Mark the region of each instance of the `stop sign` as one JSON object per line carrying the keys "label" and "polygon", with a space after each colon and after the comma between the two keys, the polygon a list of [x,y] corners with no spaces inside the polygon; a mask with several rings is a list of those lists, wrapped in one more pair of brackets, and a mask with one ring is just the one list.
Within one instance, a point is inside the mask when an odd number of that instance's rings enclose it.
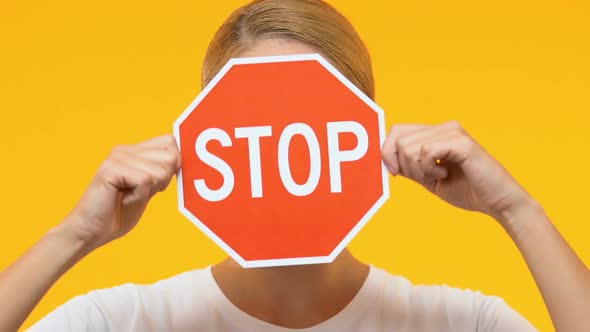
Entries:
{"label": "stop sign", "polygon": [[277,266],[331,262],[384,203],[389,195],[387,172],[381,161],[380,148],[385,138],[384,112],[330,64],[318,54],[231,59],[174,124],[174,133],[180,148],[183,166],[178,175],[179,208],[181,212],[244,267]]}

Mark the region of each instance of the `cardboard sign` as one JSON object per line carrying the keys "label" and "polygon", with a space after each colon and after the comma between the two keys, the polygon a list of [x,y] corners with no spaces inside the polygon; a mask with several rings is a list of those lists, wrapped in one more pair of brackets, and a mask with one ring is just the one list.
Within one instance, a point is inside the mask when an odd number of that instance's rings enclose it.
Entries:
{"label": "cardboard sign", "polygon": [[244,267],[280,266],[331,262],[384,203],[389,195],[387,172],[380,159],[380,149],[385,137],[384,112],[319,54],[232,59],[175,122],[174,132],[181,151],[183,165],[178,177],[179,210]]}

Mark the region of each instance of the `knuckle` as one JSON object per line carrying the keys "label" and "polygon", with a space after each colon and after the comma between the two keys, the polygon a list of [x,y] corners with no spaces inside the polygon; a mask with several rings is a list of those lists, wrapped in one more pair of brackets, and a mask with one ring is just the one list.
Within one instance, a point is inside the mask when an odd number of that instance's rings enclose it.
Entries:
{"label": "knuckle", "polygon": [[107,160],[101,164],[97,172],[97,175],[102,178],[104,178],[108,177],[111,173],[111,166],[109,160]]}
{"label": "knuckle", "polygon": [[160,169],[158,173],[156,175],[157,181],[159,182],[167,180],[171,175],[171,169],[169,165],[165,164],[163,164]]}
{"label": "knuckle", "polygon": [[412,147],[414,146],[408,143],[410,142],[406,139],[399,139],[397,143],[397,148],[400,154],[402,154],[408,158],[418,153],[419,152],[415,150],[418,150]]}
{"label": "knuckle", "polygon": [[169,153],[165,155],[165,157],[164,162],[167,167],[167,170],[175,170],[177,165],[178,157],[176,153]]}
{"label": "knuckle", "polygon": [[101,179],[106,180],[110,179],[114,174],[116,170],[116,164],[113,160],[107,159],[100,166],[97,172],[97,176]]}
{"label": "knuckle", "polygon": [[420,154],[423,158],[424,157],[428,156],[432,154],[432,146],[429,144],[423,144],[420,149]]}
{"label": "knuckle", "polygon": [[163,136],[164,149],[165,148],[167,149],[172,148],[176,148],[177,145],[174,136],[170,134]]}
{"label": "knuckle", "polygon": [[172,170],[173,167],[171,163],[168,159],[170,158],[168,156],[166,157],[155,164],[156,168],[153,170],[153,174],[158,180],[170,177]]}
{"label": "knuckle", "polygon": [[163,181],[168,175],[169,171],[168,172],[168,168],[165,164],[159,163],[158,163],[156,168],[150,170],[150,177],[152,178],[153,182],[159,183]]}
{"label": "knuckle", "polygon": [[448,126],[454,129],[461,129],[462,127],[459,121],[455,120],[451,120],[446,123]]}
{"label": "knuckle", "polygon": [[128,147],[125,145],[120,144],[113,147],[112,152],[118,154],[118,153],[122,153],[126,151]]}
{"label": "knuckle", "polygon": [[404,154],[406,153],[406,149],[404,145],[402,145],[400,141],[397,141],[395,145],[396,145],[396,149],[399,155],[400,154]]}
{"label": "knuckle", "polygon": [[176,141],[175,137],[171,134],[167,134],[169,135],[166,135],[167,139],[170,144],[176,145]]}
{"label": "knuckle", "polygon": [[396,147],[400,150],[406,150],[408,145],[408,140],[406,137],[402,136],[403,137],[399,137],[396,142]]}
{"label": "knuckle", "polygon": [[420,154],[420,146],[416,144],[411,144],[413,145],[409,145],[406,149],[407,150],[406,154],[410,156],[414,159],[418,159]]}
{"label": "knuckle", "polygon": [[176,172],[177,164],[176,158],[172,155],[167,155],[163,161],[162,160],[161,166],[166,173],[167,175],[171,175],[171,174]]}
{"label": "knuckle", "polygon": [[466,132],[463,126],[457,121],[451,121],[451,128],[456,132],[459,134],[464,135]]}
{"label": "knuckle", "polygon": [[144,172],[140,172],[137,176],[138,176],[138,181],[140,185],[147,186],[151,185],[152,181],[152,176],[148,173]]}
{"label": "knuckle", "polygon": [[128,146],[124,145],[117,145],[113,147],[109,156],[110,159],[113,159],[118,157],[122,155],[127,153],[128,149]]}
{"label": "knuckle", "polygon": [[389,132],[391,136],[399,135],[404,132],[405,125],[401,124],[395,124],[390,127],[390,131]]}
{"label": "knuckle", "polygon": [[463,149],[466,151],[471,151],[475,145],[473,140],[468,136],[463,135],[465,136],[461,136],[458,143],[461,147]]}

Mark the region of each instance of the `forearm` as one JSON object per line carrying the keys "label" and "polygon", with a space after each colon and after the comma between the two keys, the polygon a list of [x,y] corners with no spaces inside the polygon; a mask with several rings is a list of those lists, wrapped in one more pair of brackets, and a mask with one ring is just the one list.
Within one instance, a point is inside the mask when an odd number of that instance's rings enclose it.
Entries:
{"label": "forearm", "polygon": [[505,216],[501,222],[520,250],[537,284],[553,322],[556,332],[569,332],[590,331],[590,271],[584,264],[553,225],[539,204],[535,202],[528,202],[525,206],[512,214]]}
{"label": "forearm", "polygon": [[68,224],[64,223],[51,230],[37,243],[17,261],[0,274],[0,332],[12,332],[17,330],[49,289],[60,277],[88,252],[88,248],[80,238],[70,229]]}

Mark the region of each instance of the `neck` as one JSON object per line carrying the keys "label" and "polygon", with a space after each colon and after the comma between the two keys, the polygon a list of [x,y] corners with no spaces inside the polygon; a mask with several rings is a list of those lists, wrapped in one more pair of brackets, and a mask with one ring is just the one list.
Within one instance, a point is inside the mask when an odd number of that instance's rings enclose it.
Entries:
{"label": "neck", "polygon": [[363,284],[368,274],[368,266],[355,259],[347,249],[330,264],[323,264],[281,267],[244,269],[230,258],[212,268],[213,275],[217,283],[227,298],[240,309],[250,315],[273,324],[290,328],[304,328],[319,324],[338,313],[353,299]]}

